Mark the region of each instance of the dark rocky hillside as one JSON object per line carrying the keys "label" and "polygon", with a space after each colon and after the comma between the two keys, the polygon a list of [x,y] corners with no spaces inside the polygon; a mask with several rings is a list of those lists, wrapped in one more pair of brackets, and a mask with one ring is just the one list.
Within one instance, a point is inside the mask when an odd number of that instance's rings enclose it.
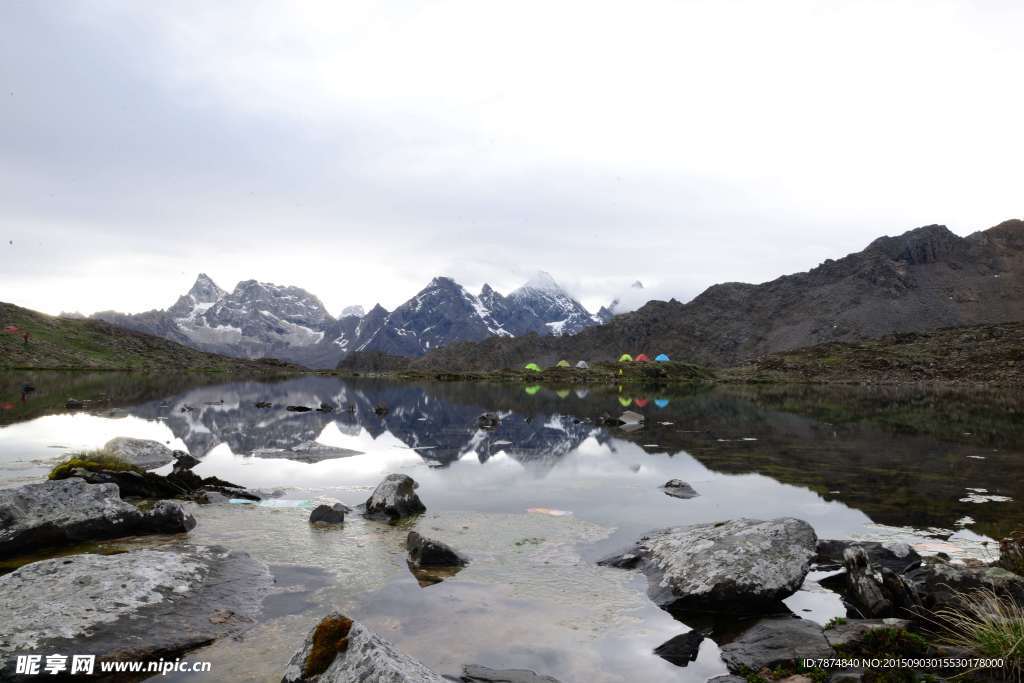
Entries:
{"label": "dark rocky hillside", "polygon": [[[272,359],[252,360],[237,359],[199,351],[160,337],[130,330],[102,321],[53,317],[6,303],[0,303],[0,329],[13,328],[17,330],[0,334],[0,369],[24,368],[39,369],[122,369],[155,371],[272,373],[299,369],[294,366]],[[27,345],[22,336],[26,331],[30,335]]]}
{"label": "dark rocky hillside", "polygon": [[[726,283],[713,286],[688,303],[652,301],[632,313],[616,316],[610,322],[567,337],[541,337],[491,338],[478,343],[453,344],[433,351],[413,364],[419,368],[481,370],[518,366],[531,361],[545,365],[564,359],[610,360],[622,353],[668,353],[673,359],[715,367],[736,365],[767,354],[829,342],[858,341],[895,333],[921,332],[945,327],[1024,320],[1024,221],[1012,220],[962,238],[940,225],[922,227],[895,237],[880,237],[862,251],[837,260],[828,260],[808,272],[784,276],[763,284]],[[358,367],[359,359],[351,359],[347,367]]]}

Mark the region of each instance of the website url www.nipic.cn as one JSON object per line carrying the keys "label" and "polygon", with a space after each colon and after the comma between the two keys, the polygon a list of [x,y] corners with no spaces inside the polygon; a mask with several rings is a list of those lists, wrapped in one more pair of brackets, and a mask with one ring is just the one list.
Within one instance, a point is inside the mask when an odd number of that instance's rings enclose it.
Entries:
{"label": "website url www.nipic.cn", "polygon": [[[95,655],[72,655],[53,654],[49,655],[18,655],[16,661],[16,674],[27,675],[40,675],[75,674],[90,675],[96,673],[97,664]],[[187,662],[179,659],[171,660],[160,659],[152,661],[100,661],[98,667],[100,673],[151,673],[165,675],[172,673],[202,673],[211,671],[211,663],[207,661]]]}

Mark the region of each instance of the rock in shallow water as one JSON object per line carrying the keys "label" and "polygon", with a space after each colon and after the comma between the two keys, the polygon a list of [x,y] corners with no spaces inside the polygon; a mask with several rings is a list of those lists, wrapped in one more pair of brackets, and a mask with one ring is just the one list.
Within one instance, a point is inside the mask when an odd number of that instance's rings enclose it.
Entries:
{"label": "rock in shallow water", "polygon": [[413,565],[425,567],[438,566],[448,567],[463,566],[467,564],[467,560],[447,544],[423,536],[415,531],[411,531],[407,537],[406,545],[409,555],[409,560]]}
{"label": "rock in shallow water", "polygon": [[665,529],[651,533],[625,553],[600,561],[605,565],[623,568],[641,567],[649,577],[649,595],[659,606],[670,611],[734,609],[754,612],[773,607],[798,589],[809,570],[809,561],[815,555],[816,536],[810,524],[793,518],[781,518],[768,521],[741,519]]}
{"label": "rock in shallow water", "polygon": [[149,659],[177,654],[237,631],[251,623],[260,610],[261,601],[273,583],[268,567],[243,553],[216,547],[194,546],[179,550],[143,550],[114,555],[81,554],[28,564],[0,578],[0,639],[1,680],[13,674],[16,654],[89,653],[101,660]]}
{"label": "rock in shallow water", "polygon": [[345,514],[351,510],[348,507],[340,503],[335,503],[334,505],[320,504],[310,513],[309,524],[340,524],[344,522]]}
{"label": "rock in shallow water", "polygon": [[115,455],[125,462],[147,470],[156,469],[170,463],[175,460],[174,451],[158,441],[126,437],[117,437],[107,442],[102,449]]}
{"label": "rock in shallow water", "polygon": [[699,495],[691,485],[679,479],[672,479],[665,483],[662,488],[667,495],[682,499],[687,499],[696,497]]}
{"label": "rock in shallow water", "polygon": [[88,484],[80,478],[64,479],[0,490],[0,558],[54,546],[140,534],[185,532],[195,527],[195,519],[176,502],[162,501],[147,513],[120,499],[118,488],[115,484]]}
{"label": "rock in shallow water", "polygon": [[282,683],[362,683],[372,681],[376,683],[406,683],[415,681],[425,683],[443,683],[447,680],[421,663],[398,651],[392,644],[376,635],[361,624],[335,612],[324,618],[307,636],[300,649],[293,656],[286,667]]}
{"label": "rock in shallow water", "polygon": [[507,669],[499,670],[477,665],[465,665],[461,679],[462,683],[560,683],[556,678],[538,674],[532,670],[524,669]]}
{"label": "rock in shallow water", "polygon": [[835,652],[825,639],[822,627],[813,622],[789,616],[760,618],[735,639],[721,647],[721,657],[731,672],[737,673],[747,670],[758,671],[764,667],[772,668],[780,664],[796,661],[806,658],[825,658],[835,656]]}
{"label": "rock in shallow water", "polygon": [[422,513],[427,510],[415,492],[419,485],[408,475],[394,473],[387,476],[376,488],[365,504],[365,512],[367,516],[391,519],[396,519]]}

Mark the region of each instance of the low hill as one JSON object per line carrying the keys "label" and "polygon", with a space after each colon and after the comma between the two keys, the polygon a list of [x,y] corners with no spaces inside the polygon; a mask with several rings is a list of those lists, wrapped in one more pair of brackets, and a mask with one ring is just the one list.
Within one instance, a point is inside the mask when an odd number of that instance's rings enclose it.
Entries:
{"label": "low hill", "polygon": [[904,333],[854,343],[834,342],[764,356],[741,366],[720,371],[719,378],[727,381],[895,384],[925,382],[980,384],[992,386],[1024,386],[1024,322],[947,328],[925,333]]}
{"label": "low hill", "polygon": [[[546,366],[560,359],[612,360],[622,353],[668,353],[673,359],[711,367],[733,366],[767,354],[835,341],[852,342],[897,333],[922,332],[952,326],[1001,323],[1024,320],[1024,221],[1012,220],[962,238],[940,225],[922,227],[895,237],[880,237],[862,251],[837,260],[829,260],[807,272],[784,276],[763,284],[726,283],[713,286],[688,303],[652,301],[637,310],[569,337],[540,337],[492,338],[476,343],[454,344],[435,350],[413,364],[419,368],[445,370],[487,370],[536,362]],[[345,367],[358,370],[360,359],[351,357]]]}
{"label": "low hill", "polygon": [[[50,316],[0,301],[0,369],[40,369],[173,370],[203,372],[228,372],[263,373],[296,370],[300,368],[273,359],[243,360],[198,351],[159,337],[132,331],[101,321]],[[26,331],[30,338],[26,344],[23,335]]]}

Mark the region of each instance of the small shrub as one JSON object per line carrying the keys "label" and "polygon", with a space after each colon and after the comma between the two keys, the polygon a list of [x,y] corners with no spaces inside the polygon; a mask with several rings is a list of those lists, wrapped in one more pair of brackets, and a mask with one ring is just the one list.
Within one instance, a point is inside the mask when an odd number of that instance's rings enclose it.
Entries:
{"label": "small shrub", "polygon": [[843,617],[833,617],[824,625],[824,629],[827,630],[843,625],[847,623],[847,619]]}
{"label": "small shrub", "polygon": [[139,473],[144,473],[143,469],[126,462],[119,457],[107,451],[101,450],[95,450],[86,452],[72,453],[69,459],[55,466],[48,476],[49,480],[58,480],[73,476],[73,470],[79,468],[94,471],[106,470],[115,471],[131,471]]}
{"label": "small shrub", "polygon": [[1007,678],[1024,679],[1024,608],[1010,597],[1005,597],[988,588],[958,593],[959,606],[940,609],[935,613],[941,626],[940,641],[951,646],[965,648],[977,656],[985,658],[1004,658],[1006,667],[1000,672]]}

